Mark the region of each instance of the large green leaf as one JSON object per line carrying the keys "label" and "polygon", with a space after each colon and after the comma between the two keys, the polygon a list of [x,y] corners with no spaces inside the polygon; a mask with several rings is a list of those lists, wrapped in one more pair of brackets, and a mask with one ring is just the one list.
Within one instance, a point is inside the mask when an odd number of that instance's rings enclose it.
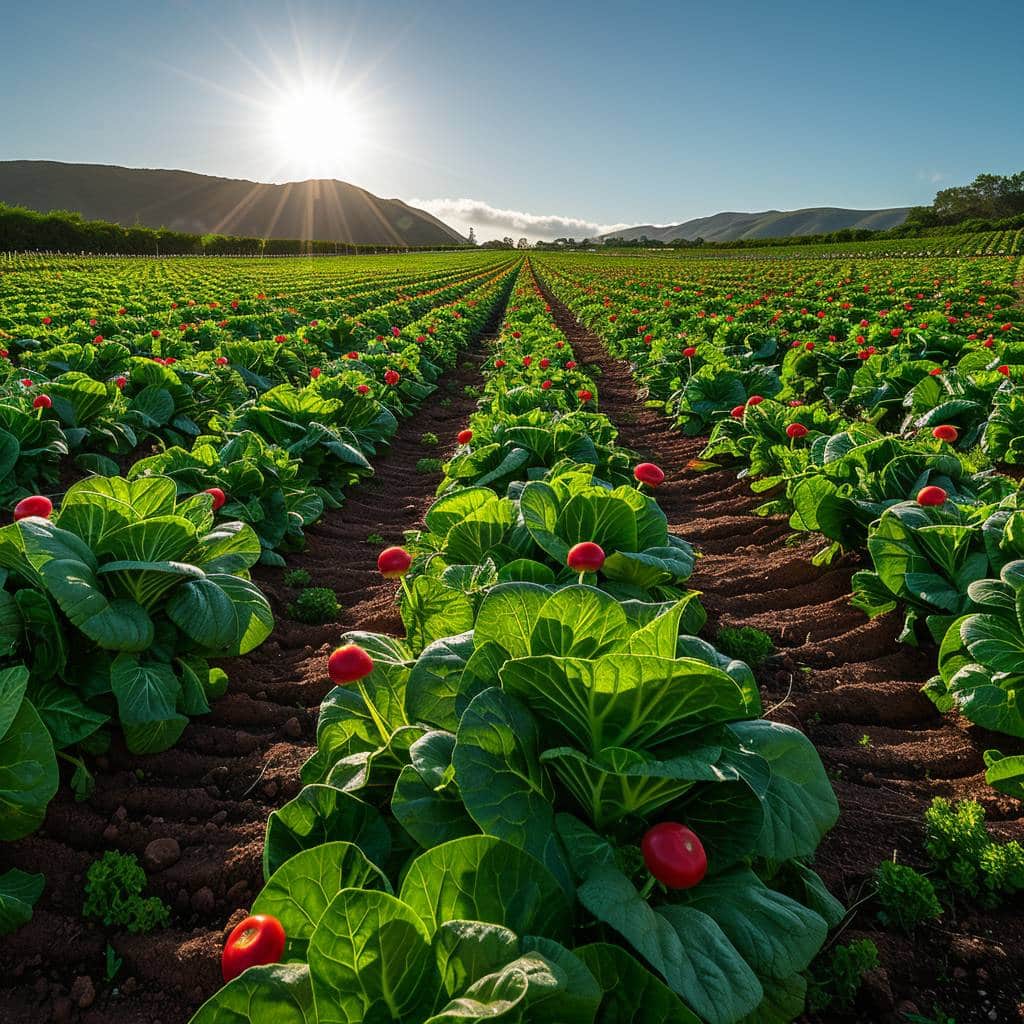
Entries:
{"label": "large green leaf", "polygon": [[269,816],[263,854],[264,878],[269,879],[278,868],[297,853],[336,840],[355,843],[372,864],[386,864],[391,848],[391,839],[387,824],[374,807],[335,787],[323,785],[308,785],[293,799]]}
{"label": "large green leaf", "polygon": [[[42,823],[48,805],[56,793],[59,781],[56,756],[50,736],[31,702],[24,698],[28,677],[27,669],[20,667],[0,670],[0,713],[7,722],[7,729],[0,734],[0,840],[15,840],[33,831]],[[17,706],[12,716],[9,711],[16,701]]]}
{"label": "large green leaf", "polygon": [[761,856],[776,861],[811,856],[825,834],[838,820],[839,806],[814,745],[797,729],[772,722],[760,720],[733,723],[730,728],[747,749],[767,761],[771,768],[771,779],[764,800],[766,813],[764,826],[758,838],[757,849]]}
{"label": "large green leaf", "polygon": [[586,965],[601,986],[603,998],[594,1024],[700,1024],[700,1020],[675,993],[636,959],[621,947],[605,943],[596,943],[575,948],[574,952]]}
{"label": "large green leaf", "polygon": [[[629,625],[619,602],[603,592],[591,587],[575,586],[561,589],[547,599],[541,607],[529,638],[529,647],[521,654],[552,655],[563,657],[596,658],[607,652],[621,650],[630,633]],[[521,656],[517,651],[513,656]]]}
{"label": "large green leaf", "polygon": [[540,762],[537,729],[531,714],[514,698],[493,687],[475,697],[461,719],[452,758],[462,799],[469,814],[484,833],[497,836],[530,853],[548,867],[565,888],[571,890],[569,874],[554,831],[554,791]]}
{"label": "large green leaf", "polygon": [[315,1005],[309,967],[305,964],[269,964],[250,968],[218,991],[197,1012],[189,1024],[270,1024],[319,1024],[320,1019]]}
{"label": "large green leaf", "polygon": [[386,892],[349,889],[340,892],[322,915],[309,943],[308,955],[319,1024],[364,1024],[369,1021],[415,1020],[437,986],[437,974],[426,925],[411,907]]}
{"label": "large green leaf", "polygon": [[305,960],[309,941],[326,908],[342,889],[351,888],[379,889],[390,892],[390,885],[381,871],[369,861],[359,847],[349,842],[333,841],[300,851],[279,867],[268,880],[252,905],[251,914],[271,914],[281,922],[287,938],[286,959]]}
{"label": "large green leaf", "polygon": [[708,879],[686,893],[687,905],[705,913],[717,923],[732,944],[759,976],[783,979],[805,970],[826,940],[828,927],[824,919],[792,898],[767,886],[750,869],[736,869]]}
{"label": "large green leaf", "polygon": [[30,874],[18,869],[10,869],[0,874],[0,936],[13,932],[31,919],[34,905],[38,900],[44,888],[44,876],[40,874]]}
{"label": "large green leaf", "polygon": [[596,918],[618,932],[640,956],[664,977],[669,987],[709,1024],[731,1024],[757,1006],[763,996],[763,989],[755,974],[739,954],[716,923],[705,914],[687,907],[667,905],[655,910],[642,898],[628,878],[614,867],[597,867],[577,890],[578,899]]}
{"label": "large green leaf", "polygon": [[555,878],[539,861],[511,844],[490,836],[470,836],[448,842],[421,854],[409,867],[401,886],[401,897],[433,930],[443,921],[454,919],[478,920],[505,926],[520,934],[530,933],[562,940],[568,935],[570,912],[568,900]]}
{"label": "large green leaf", "polygon": [[263,642],[273,629],[273,615],[268,602],[258,587],[250,581],[227,574],[212,574],[202,579],[191,580],[178,587],[166,605],[166,613],[184,634],[211,656],[224,657],[247,653]]}
{"label": "large green leaf", "polygon": [[593,756],[607,747],[642,747],[663,743],[710,724],[744,718],[748,713],[741,689],[727,674],[694,659],[669,659],[613,653],[595,661],[541,656],[508,661],[499,673],[503,688],[524,701],[541,719],[544,736],[562,744],[567,736]]}
{"label": "large green leaf", "polygon": [[111,667],[111,686],[118,705],[118,714],[128,748],[134,753],[154,753],[167,749],[176,743],[188,722],[187,717],[176,712],[180,690],[180,683],[170,666],[164,663],[144,661],[132,654],[122,653],[115,658]]}

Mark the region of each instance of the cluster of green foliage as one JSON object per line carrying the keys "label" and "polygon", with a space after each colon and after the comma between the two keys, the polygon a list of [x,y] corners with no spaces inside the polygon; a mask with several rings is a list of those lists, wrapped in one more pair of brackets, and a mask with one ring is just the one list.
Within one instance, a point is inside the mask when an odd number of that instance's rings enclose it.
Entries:
{"label": "cluster of green foliage", "polygon": [[755,669],[760,668],[774,652],[774,643],[768,634],[754,627],[745,626],[741,627],[721,627],[715,638],[716,645],[722,653],[746,663]]}
{"label": "cluster of green foliage", "polygon": [[912,934],[918,925],[942,915],[942,910],[932,882],[925,876],[911,867],[888,860],[881,863],[875,873],[876,897],[880,905],[878,917],[883,924]]}
{"label": "cluster of green foliage", "polygon": [[133,933],[145,933],[168,924],[170,909],[157,897],[142,897],[147,881],[146,874],[134,854],[125,854],[115,851],[107,851],[102,857],[91,864],[86,875],[83,915],[98,918],[106,925],[125,929]]}
{"label": "cluster of green foliage", "polygon": [[340,611],[340,606],[333,590],[323,587],[307,587],[301,591],[296,601],[289,604],[287,610],[289,617],[298,621],[310,624],[322,624],[336,620]]}
{"label": "cluster of green foliage", "polygon": [[865,975],[879,966],[877,945],[869,939],[861,938],[844,945],[838,945],[816,961],[811,970],[811,980],[808,991],[808,1007],[817,1012],[829,1009],[847,1010],[852,1007]]}
{"label": "cluster of green foliage", "polygon": [[1024,847],[1017,841],[998,842],[992,839],[985,824],[985,811],[977,801],[967,800],[954,804],[943,798],[936,798],[925,814],[926,835],[925,850],[943,878],[950,899],[968,898],[988,907],[996,906],[1024,889]]}

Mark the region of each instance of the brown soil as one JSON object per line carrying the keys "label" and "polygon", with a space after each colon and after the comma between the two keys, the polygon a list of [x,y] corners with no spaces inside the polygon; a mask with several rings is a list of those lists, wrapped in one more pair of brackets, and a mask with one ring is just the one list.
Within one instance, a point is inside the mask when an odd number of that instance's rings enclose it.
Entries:
{"label": "brown soil", "polygon": [[[982,751],[993,746],[1007,752],[1024,750],[1021,744],[986,733],[955,716],[942,716],[919,690],[936,666],[935,649],[916,650],[896,643],[901,624],[895,614],[869,620],[848,602],[855,555],[823,568],[810,564],[819,542],[791,532],[784,517],[760,518],[752,510],[763,501],[730,469],[695,472],[687,464],[698,457],[707,439],[684,437],[663,414],[645,407],[625,363],[610,357],[600,340],[577,322],[570,311],[543,287],[558,325],[570,340],[581,363],[597,368],[600,409],[618,425],[622,442],[658,464],[667,474],[656,495],[673,531],[691,542],[703,553],[691,582],[708,611],[708,638],[722,625],[753,625],[774,637],[778,653],[760,674],[763,701],[770,718],[801,728],[816,744],[841,804],[841,819],[821,846],[815,865],[833,892],[850,907],[869,893],[871,872],[886,857],[924,869],[922,815],[933,797],[975,798],[985,806],[992,829],[1000,838],[1024,840],[1024,814],[1020,802],[996,793],[985,783]],[[929,1014],[938,1006],[960,1023],[1024,1021],[1024,922],[1021,902],[995,913],[968,907],[919,929],[913,941],[874,923],[874,906],[868,900],[855,912],[840,941],[866,936],[878,945],[882,967],[863,989],[857,1012],[846,1016],[830,1011],[815,1024],[905,1022],[902,1012]]]}
{"label": "brown soil", "polygon": [[[375,476],[349,492],[345,505],[308,531],[307,551],[289,557],[290,567],[308,569],[315,585],[333,588],[343,609],[338,622],[316,627],[290,621],[284,609],[295,596],[282,582],[282,570],[259,570],[256,575],[278,618],[273,635],[257,651],[224,665],[232,682],[209,716],[188,725],[178,746],[161,754],[138,758],[117,747],[96,764],[96,792],[86,803],[76,803],[66,785],[50,807],[43,829],[25,840],[0,847],[0,866],[45,871],[46,888],[30,924],[0,941],[0,1021],[4,1024],[185,1024],[197,1006],[221,985],[219,958],[226,932],[242,917],[262,885],[261,858],[266,817],[300,790],[299,768],[315,749],[316,713],[327,689],[326,658],[344,631],[358,629],[403,633],[394,600],[397,584],[382,579],[375,567],[381,544],[366,541],[375,532],[391,545],[419,523],[441,478],[414,470],[420,457],[449,454],[476,401],[463,395],[463,386],[479,380],[480,348],[459,358],[460,366],[401,428],[389,447],[374,460]],[[82,918],[84,872],[105,849],[142,854],[152,840],[170,837],[180,844],[178,863],[151,873],[148,894],[160,895],[172,908],[172,927],[140,937],[118,932]],[[125,962],[113,983],[105,982],[105,952],[108,941]],[[425,449],[418,441],[425,431],[439,436],[441,449]]]}

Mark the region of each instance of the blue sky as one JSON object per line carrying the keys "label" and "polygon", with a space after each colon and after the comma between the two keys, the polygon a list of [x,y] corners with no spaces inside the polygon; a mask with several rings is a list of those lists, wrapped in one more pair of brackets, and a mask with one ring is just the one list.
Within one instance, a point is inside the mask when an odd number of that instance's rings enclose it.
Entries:
{"label": "blue sky", "polygon": [[[380,195],[416,199],[458,227],[476,226],[477,235],[583,236],[614,225],[676,222],[721,211],[828,205],[871,208],[929,202],[937,188],[970,180],[979,170],[1007,173],[1024,169],[1024,121],[1017,110],[1024,91],[1024,7],[1021,3],[871,2],[844,6],[818,3],[659,3],[457,0],[302,3],[220,0],[66,3],[4,4],[2,23],[9,46],[0,65],[0,159],[33,158],[185,169],[272,182],[328,175],[351,181]],[[343,124],[330,113],[339,102],[348,110]]]}

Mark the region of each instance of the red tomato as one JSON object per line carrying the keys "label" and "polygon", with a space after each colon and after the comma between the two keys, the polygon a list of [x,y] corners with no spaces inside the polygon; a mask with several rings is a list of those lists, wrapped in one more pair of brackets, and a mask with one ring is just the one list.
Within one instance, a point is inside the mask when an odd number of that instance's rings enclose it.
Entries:
{"label": "red tomato", "polygon": [[225,944],[222,956],[222,972],[225,983],[231,981],[250,967],[279,962],[283,956],[286,940],[285,932],[279,920],[271,915],[254,915],[246,918],[234,928]]}
{"label": "red tomato", "polygon": [[381,552],[377,561],[378,569],[385,578],[394,579],[402,577],[408,572],[412,559],[408,552],[402,547],[390,547]]}
{"label": "red tomato", "polygon": [[634,470],[634,478],[639,482],[647,484],[653,487],[660,485],[665,480],[665,474],[661,468],[652,463],[639,463]]}
{"label": "red tomato", "polygon": [[567,557],[567,566],[577,572],[596,572],[603,566],[605,559],[605,553],[599,545],[593,542],[581,542],[572,547],[569,551]]}
{"label": "red tomato", "polygon": [[13,514],[14,522],[26,518],[33,517],[48,518],[52,512],[53,506],[49,498],[41,495],[33,495],[23,499],[16,504]]}
{"label": "red tomato", "polygon": [[695,886],[704,878],[707,870],[707,858],[700,840],[692,830],[678,822],[665,822],[654,826],[645,833],[641,843],[641,849],[647,868],[657,879],[670,888],[685,889]]}
{"label": "red tomato", "polygon": [[374,665],[372,658],[360,647],[354,644],[349,644],[335,650],[328,659],[328,670],[331,680],[338,685],[343,685],[360,680],[368,675],[373,671]]}
{"label": "red tomato", "polygon": [[923,506],[930,506],[935,507],[943,505],[947,499],[947,492],[942,488],[935,485],[930,485],[921,489],[917,496],[918,503]]}
{"label": "red tomato", "polygon": [[218,487],[210,487],[203,492],[211,495],[213,502],[213,511],[219,510],[225,503],[227,499],[224,491]]}

